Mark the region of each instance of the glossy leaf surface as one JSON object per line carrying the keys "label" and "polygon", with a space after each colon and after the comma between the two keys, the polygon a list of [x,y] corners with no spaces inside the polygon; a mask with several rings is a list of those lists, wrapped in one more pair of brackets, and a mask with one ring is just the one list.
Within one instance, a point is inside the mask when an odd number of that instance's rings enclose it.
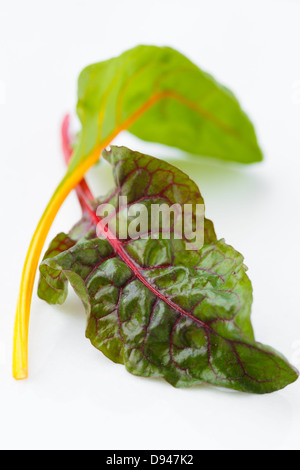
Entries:
{"label": "glossy leaf surface", "polygon": [[[51,303],[55,295],[59,303],[66,298],[68,280],[84,304],[87,314],[88,322],[86,334],[94,346],[114,362],[124,364],[132,374],[149,377],[162,377],[174,386],[183,387],[199,384],[204,382],[238,390],[256,393],[268,393],[282,388],[297,379],[297,373],[282,356],[270,348],[255,342],[250,317],[252,298],[252,287],[246,273],[242,255],[222,240],[216,240],[211,222],[207,222],[210,228],[203,248],[197,252],[184,250],[184,241],[169,239],[109,240],[98,239],[93,231],[88,232],[85,237],[73,241],[74,245],[57,255],[44,260],[41,266],[42,277],[39,296]],[[181,171],[162,161],[122,148],[114,148],[104,156],[113,165],[116,189],[100,201],[110,201],[117,207],[117,195],[127,193],[131,204],[140,203],[147,205],[147,197],[156,201],[167,188],[171,188],[170,203],[173,196],[181,204],[191,197],[201,201],[202,197],[195,184]],[[69,236],[60,234],[50,250],[72,238],[72,231]],[[169,186],[165,171],[172,176],[173,185]],[[142,186],[144,195],[141,203]]]}

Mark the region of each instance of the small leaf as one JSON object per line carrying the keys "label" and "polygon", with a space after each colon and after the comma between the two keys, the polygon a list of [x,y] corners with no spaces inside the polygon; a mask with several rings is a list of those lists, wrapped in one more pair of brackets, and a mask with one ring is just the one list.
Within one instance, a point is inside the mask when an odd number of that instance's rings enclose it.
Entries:
{"label": "small leaf", "polygon": [[110,137],[125,129],[143,140],[165,144],[198,155],[209,156],[246,163],[261,161],[262,157],[253,126],[231,91],[221,85],[211,76],[204,72],[183,55],[170,47],[138,46],[113,59],[89,66],[80,75],[78,87],[78,113],[82,126],[77,152],[74,162],[88,154],[101,142],[113,140]]}
{"label": "small leaf", "polygon": [[[161,377],[177,388],[206,383],[251,393],[269,393],[283,388],[297,379],[298,374],[283,356],[272,349],[255,341],[250,319],[252,299],[252,287],[241,255],[222,240],[216,241],[212,223],[208,222],[210,230],[203,247],[197,251],[186,251],[184,241],[175,239],[151,238],[117,240],[94,238],[90,235],[81,239],[72,247],[54,257],[43,261],[40,272],[49,269],[67,278],[85,306],[88,320],[86,335],[95,347],[116,363],[124,364],[128,371],[136,375],[148,377]],[[204,201],[194,182],[178,169],[164,162],[124,148],[113,148],[103,156],[113,165],[116,188],[107,196],[100,199],[99,203],[110,202],[120,214],[119,196],[127,195],[131,206],[138,202],[149,208],[149,202],[159,202],[167,190],[170,206],[175,199],[182,206],[189,200]],[[43,298],[51,303],[56,282],[51,275],[47,278],[48,288],[43,290]]]}

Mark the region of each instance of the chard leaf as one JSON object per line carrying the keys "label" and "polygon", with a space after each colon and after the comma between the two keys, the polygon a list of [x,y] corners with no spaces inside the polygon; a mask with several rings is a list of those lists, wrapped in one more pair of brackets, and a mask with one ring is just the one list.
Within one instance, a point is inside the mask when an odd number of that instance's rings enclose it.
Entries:
{"label": "chard leaf", "polygon": [[262,157],[253,126],[236,99],[231,92],[177,51],[168,47],[138,46],[113,59],[89,66],[80,75],[78,86],[78,114],[82,124],[82,130],[73,164],[88,155],[102,142],[111,141],[111,137],[125,129],[143,140],[165,144],[198,155],[209,156],[246,163],[261,161]]}
{"label": "chard leaf", "polygon": [[[151,238],[117,240],[97,238],[95,229],[76,241],[74,245],[57,255],[44,259],[40,268],[42,276],[39,292],[40,297],[51,303],[55,292],[59,291],[59,299],[65,299],[67,294],[67,282],[57,283],[57,278],[68,280],[84,304],[87,315],[87,326],[86,335],[94,346],[115,363],[124,364],[128,371],[138,376],[163,378],[175,387],[186,387],[206,383],[251,393],[269,393],[283,388],[297,379],[298,374],[283,356],[272,349],[255,341],[250,319],[252,299],[252,286],[247,274],[242,255],[222,240],[217,241],[212,222],[206,221],[205,245],[199,251],[187,251],[183,241],[175,239]],[[120,214],[119,196],[127,194],[131,205],[138,203],[148,206],[149,200],[157,202],[167,192],[170,205],[175,200],[182,205],[192,198],[196,201],[204,201],[195,184],[181,171],[164,162],[124,148],[113,148],[103,155],[113,166],[116,187],[109,195],[99,199],[98,203],[110,202]],[[57,275],[44,276],[46,271]]]}

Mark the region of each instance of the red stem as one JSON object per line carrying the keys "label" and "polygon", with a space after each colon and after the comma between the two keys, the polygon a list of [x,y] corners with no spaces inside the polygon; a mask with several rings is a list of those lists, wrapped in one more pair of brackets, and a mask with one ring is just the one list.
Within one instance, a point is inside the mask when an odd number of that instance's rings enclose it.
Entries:
{"label": "red stem", "polygon": [[[63,153],[66,165],[68,165],[72,155],[73,151],[71,144],[69,129],[70,125],[70,116],[66,115],[63,121],[61,129],[61,136]],[[76,189],[77,194],[82,210],[84,210],[85,206],[83,202],[82,192],[89,201],[93,201],[95,199],[86,181],[84,178]],[[80,187],[80,192],[79,190]]]}
{"label": "red stem", "polygon": [[[194,316],[177,305],[172,300],[165,296],[145,279],[142,273],[143,269],[132,260],[124,249],[121,241],[115,237],[113,233],[109,229],[97,215],[94,210],[91,204],[95,199],[85,180],[82,180],[76,189],[77,195],[81,206],[84,213],[89,215],[92,221],[99,231],[103,233],[110,244],[115,251],[127,265],[131,270],[136,278],[140,280],[145,286],[159,298],[172,308],[178,311],[182,316],[183,314],[202,326],[207,330],[211,328],[199,319]],[[66,163],[68,164],[72,153],[69,134],[69,123],[70,119],[68,114],[63,121],[62,130],[62,141],[63,151]]]}
{"label": "red stem", "polygon": [[125,263],[131,270],[136,278],[140,280],[145,286],[159,298],[172,308],[178,311],[182,315],[186,316],[194,321],[199,324],[207,330],[212,329],[199,319],[195,317],[191,314],[179,306],[170,299],[163,294],[146,280],[142,273],[143,269],[139,266],[132,260],[124,249],[121,241],[117,238],[114,235],[109,229],[103,222],[100,217],[96,215],[90,204],[86,199],[85,195],[82,189],[80,187],[78,190],[80,194],[82,202],[84,205],[92,220],[95,224],[97,228],[98,232],[102,232],[105,236],[107,240],[115,251]]}

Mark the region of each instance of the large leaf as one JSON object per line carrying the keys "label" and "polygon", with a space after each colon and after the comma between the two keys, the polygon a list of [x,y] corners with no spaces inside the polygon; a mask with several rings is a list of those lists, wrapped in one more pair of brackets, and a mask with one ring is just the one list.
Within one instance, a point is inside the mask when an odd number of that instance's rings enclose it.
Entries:
{"label": "large leaf", "polygon": [[[217,241],[211,222],[206,221],[205,245],[199,251],[189,251],[185,249],[184,241],[159,237],[130,240],[99,239],[90,231],[70,248],[53,257],[45,259],[40,267],[42,278],[38,295],[52,304],[54,294],[61,303],[66,297],[68,280],[84,304],[88,320],[86,335],[91,340],[92,344],[114,362],[124,364],[132,374],[149,377],[162,377],[174,386],[183,387],[199,384],[204,382],[247,392],[268,393],[282,388],[296,380],[298,375],[286,359],[272,349],[255,342],[250,319],[252,296],[252,287],[246,273],[243,257],[223,240]],[[149,201],[156,202],[167,193],[170,205],[175,198],[179,204],[183,204],[192,197],[197,201],[203,201],[195,184],[184,174],[172,166],[153,158],[121,148],[114,148],[103,155],[113,165],[116,189],[98,202],[109,202],[120,212],[118,196],[127,194],[131,207],[138,203],[149,207]],[[69,236],[60,234],[60,243],[72,237],[72,231]]]}
{"label": "large leaf", "polygon": [[194,154],[210,156],[247,163],[260,161],[262,157],[253,126],[232,93],[180,53],[168,47],[140,46],[126,52],[119,57],[87,67],[80,75],[78,87],[78,114],[82,124],[82,130],[74,162],[88,154],[102,142],[108,141],[121,130],[125,129],[142,139],[175,147]]}

